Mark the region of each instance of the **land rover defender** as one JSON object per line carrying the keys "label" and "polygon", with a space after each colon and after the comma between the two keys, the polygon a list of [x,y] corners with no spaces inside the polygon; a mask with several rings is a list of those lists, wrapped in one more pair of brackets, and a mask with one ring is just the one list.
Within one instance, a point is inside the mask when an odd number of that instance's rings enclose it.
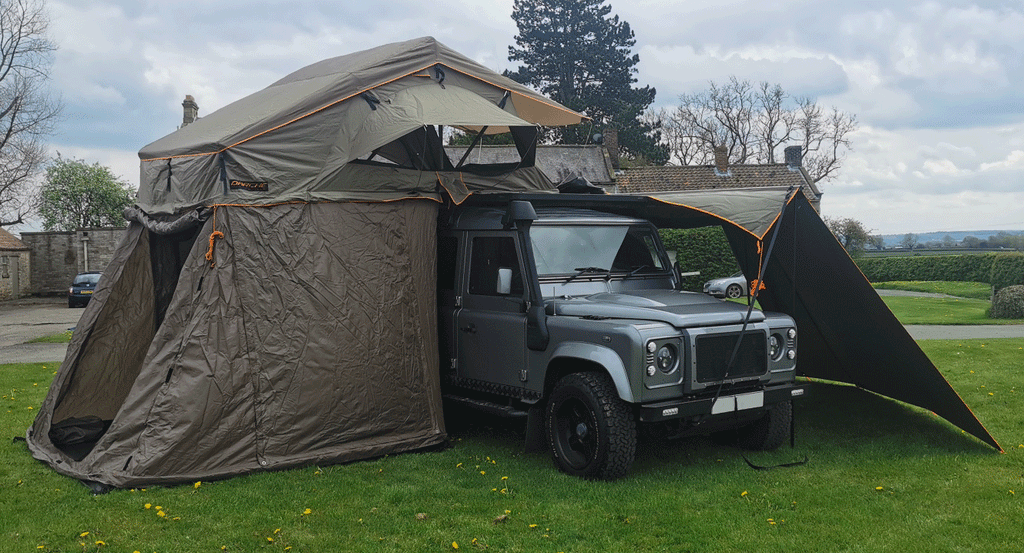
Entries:
{"label": "land rover defender", "polygon": [[521,199],[454,207],[440,215],[438,241],[438,295],[442,390],[446,402],[457,402],[500,415],[527,417],[527,450],[548,449],[561,471],[586,478],[611,479],[626,475],[635,457],[638,429],[659,429],[678,436],[704,433],[730,436],[740,447],[771,450],[782,444],[791,431],[792,399],[803,395],[805,388],[795,383],[797,330],[793,319],[785,314],[765,312],[699,293],[683,291],[678,267],[672,267],[655,227],[644,219],[577,207],[535,205]]}

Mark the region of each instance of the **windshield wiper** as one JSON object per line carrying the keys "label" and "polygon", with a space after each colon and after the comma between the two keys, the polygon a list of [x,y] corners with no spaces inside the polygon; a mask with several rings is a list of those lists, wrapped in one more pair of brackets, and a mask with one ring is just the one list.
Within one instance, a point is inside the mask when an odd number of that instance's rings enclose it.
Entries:
{"label": "windshield wiper", "polygon": [[627,277],[632,276],[645,269],[651,268],[649,267],[651,266],[644,264],[634,267],[628,272]]}
{"label": "windshield wiper", "polygon": [[566,280],[566,284],[570,282],[579,277],[589,273],[602,273],[609,274],[610,272],[609,270],[604,268],[598,267],[583,267],[579,268],[575,268],[576,273]]}

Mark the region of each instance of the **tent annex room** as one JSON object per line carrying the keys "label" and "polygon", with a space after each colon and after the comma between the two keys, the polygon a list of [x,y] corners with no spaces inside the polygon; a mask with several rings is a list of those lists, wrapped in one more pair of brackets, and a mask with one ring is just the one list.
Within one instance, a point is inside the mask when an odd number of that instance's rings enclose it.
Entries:
{"label": "tent annex room", "polygon": [[[583,117],[479,65],[428,37],[384,46],[318,62],[188,125],[140,150],[141,184],[136,205],[128,211],[130,226],[81,321],[27,440],[33,455],[63,473],[91,484],[95,489],[191,481],[314,463],[343,462],[430,446],[445,441],[439,386],[435,298],[436,217],[442,197],[459,201],[474,193],[555,190],[533,163],[539,125],[578,124]],[[454,126],[477,135],[511,131],[522,158],[517,163],[477,166],[449,160],[441,146],[439,126]]]}
{"label": "tent annex room", "polygon": [[[584,117],[482,67],[427,37],[325,60],[298,71],[142,149],[139,201],[126,213],[132,222],[83,317],[26,441],[34,457],[96,489],[188,482],[304,465],[344,462],[437,445],[446,439],[441,407],[435,301],[437,216],[441,205],[512,197],[572,205],[643,217],[664,228],[722,225],[747,277],[764,279],[763,306],[793,315],[801,330],[800,370],[804,375],[846,382],[931,410],[995,448],[999,447],[884,305],[801,193],[770,189],[627,196],[561,194],[533,164],[539,127],[579,123]],[[509,164],[476,166],[446,155],[438,126],[456,127],[474,133],[511,132],[521,159]]]}

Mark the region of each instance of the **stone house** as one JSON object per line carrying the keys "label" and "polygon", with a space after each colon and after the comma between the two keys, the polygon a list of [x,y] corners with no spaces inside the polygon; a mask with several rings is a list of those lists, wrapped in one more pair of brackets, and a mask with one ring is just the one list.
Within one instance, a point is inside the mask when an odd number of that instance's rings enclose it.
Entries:
{"label": "stone house", "polygon": [[0,228],[0,301],[20,298],[29,295],[31,290],[30,271],[30,249],[20,240],[5,229]]}

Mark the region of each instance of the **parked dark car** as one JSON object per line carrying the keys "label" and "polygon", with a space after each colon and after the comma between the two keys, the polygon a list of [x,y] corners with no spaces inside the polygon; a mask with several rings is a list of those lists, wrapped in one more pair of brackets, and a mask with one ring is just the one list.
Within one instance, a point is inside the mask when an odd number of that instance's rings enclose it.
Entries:
{"label": "parked dark car", "polygon": [[88,303],[95,291],[98,282],[101,276],[101,272],[86,272],[77,274],[69,288],[68,297],[68,304],[69,308],[80,307],[85,307]]}

